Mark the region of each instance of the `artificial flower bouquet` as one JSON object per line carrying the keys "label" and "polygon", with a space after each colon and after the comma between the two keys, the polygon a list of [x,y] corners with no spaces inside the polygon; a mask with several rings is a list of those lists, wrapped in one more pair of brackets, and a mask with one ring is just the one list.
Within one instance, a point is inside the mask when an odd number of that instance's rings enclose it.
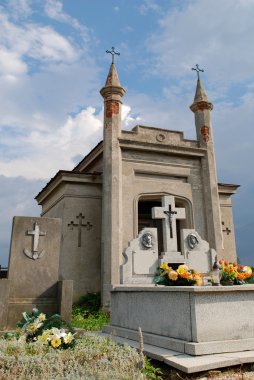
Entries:
{"label": "artificial flower bouquet", "polygon": [[68,348],[74,346],[75,342],[74,332],[70,324],[63,320],[59,314],[55,314],[48,318],[36,308],[33,308],[31,315],[24,311],[22,314],[23,318],[17,325],[20,329],[20,339],[29,342],[34,342],[38,344],[44,345],[48,345],[56,349],[59,348]]}
{"label": "artificial flower bouquet", "polygon": [[225,260],[222,259],[218,261],[220,266],[219,268],[221,272],[221,282],[222,284],[226,282],[226,281],[230,281],[237,285],[244,284],[249,282],[248,280],[252,278],[253,274],[252,272],[252,268],[248,266],[238,265],[235,263],[230,263]]}
{"label": "artificial flower bouquet", "polygon": [[193,270],[191,270],[186,266],[188,265],[179,265],[177,269],[176,270],[171,267],[170,267],[168,263],[164,263],[160,266],[159,270],[159,274],[154,277],[154,283],[158,285],[175,286],[182,286],[201,285],[202,283],[202,279],[200,275],[200,274]]}

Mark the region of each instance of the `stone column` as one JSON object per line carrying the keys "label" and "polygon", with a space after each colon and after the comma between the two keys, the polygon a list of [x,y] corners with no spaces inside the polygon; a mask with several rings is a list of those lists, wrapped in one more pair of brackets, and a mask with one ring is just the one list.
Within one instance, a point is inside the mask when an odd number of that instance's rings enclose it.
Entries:
{"label": "stone column", "polygon": [[118,139],[121,132],[121,107],[122,103],[121,99],[125,92],[120,84],[114,63],[112,63],[109,72],[105,85],[100,92],[104,100],[104,129],[103,152],[103,196],[102,219],[102,300],[104,308],[109,308],[110,302],[110,292],[112,285],[120,283],[120,259],[122,252],[122,165],[121,150]]}
{"label": "stone column", "polygon": [[223,244],[221,226],[221,220],[219,199],[218,190],[216,166],[215,160],[213,136],[213,132],[211,120],[211,112],[213,108],[213,104],[209,102],[201,81],[198,78],[194,101],[190,108],[195,115],[195,120],[197,139],[200,143],[200,147],[206,149],[206,154],[201,163],[202,167],[201,166],[202,174],[204,191],[203,189],[204,198],[207,229],[207,238],[211,248],[214,248],[219,254],[223,248]]}

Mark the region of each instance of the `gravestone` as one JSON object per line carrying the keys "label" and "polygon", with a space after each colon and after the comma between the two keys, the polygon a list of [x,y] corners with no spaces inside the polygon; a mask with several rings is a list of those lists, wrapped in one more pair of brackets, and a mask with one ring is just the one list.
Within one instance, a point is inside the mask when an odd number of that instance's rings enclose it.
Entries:
{"label": "gravestone", "polygon": [[63,310],[65,315],[61,315],[69,320],[70,314],[70,308],[72,301],[72,281],[59,281],[59,263],[61,236],[61,220],[54,218],[18,217],[14,217],[13,222],[8,275],[9,290],[8,299],[7,327],[11,328],[16,326],[17,321],[21,319],[23,311],[31,312],[32,308],[36,307],[41,311],[47,314],[51,314]]}
{"label": "gravestone", "polygon": [[131,284],[137,283],[141,284],[148,283],[152,283],[154,275],[158,266],[158,253],[157,228],[145,228],[139,233],[138,237],[129,242],[129,246],[123,253],[125,260],[124,264],[121,267],[120,273],[121,277],[121,284]]}
{"label": "gravestone", "polygon": [[162,207],[152,207],[152,219],[162,219],[163,233],[163,247],[164,251],[161,254],[160,264],[164,262],[169,263],[185,263],[185,259],[181,252],[178,251],[177,243],[176,220],[185,219],[185,208],[175,208],[175,200],[174,196],[163,196],[162,199]]}
{"label": "gravestone", "polygon": [[214,249],[210,249],[209,243],[201,238],[199,234],[193,229],[181,229],[181,237],[183,253],[186,260],[186,263],[190,269],[194,269],[201,273],[206,273],[210,272],[215,261],[216,257],[216,252]]}

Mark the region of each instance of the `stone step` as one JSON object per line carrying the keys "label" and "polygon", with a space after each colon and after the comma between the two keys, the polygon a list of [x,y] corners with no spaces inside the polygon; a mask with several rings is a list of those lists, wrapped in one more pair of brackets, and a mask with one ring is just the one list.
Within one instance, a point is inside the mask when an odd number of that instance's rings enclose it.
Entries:
{"label": "stone step", "polygon": [[[161,361],[170,366],[188,374],[193,373],[238,365],[246,363],[254,363],[254,351],[246,351],[226,353],[216,354],[197,356],[193,356],[168,349],[162,348],[144,343],[144,354],[150,358]],[[117,343],[122,344],[126,344],[134,348],[139,349],[139,343],[133,340],[119,337],[110,334],[104,333],[100,333],[101,336],[106,336],[111,338]]]}

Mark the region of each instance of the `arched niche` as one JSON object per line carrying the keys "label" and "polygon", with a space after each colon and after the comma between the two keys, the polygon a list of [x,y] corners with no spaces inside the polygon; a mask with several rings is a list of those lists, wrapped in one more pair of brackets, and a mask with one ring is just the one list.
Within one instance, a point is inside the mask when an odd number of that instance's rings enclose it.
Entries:
{"label": "arched niche", "polygon": [[153,207],[160,207],[162,204],[162,197],[168,195],[175,196],[175,203],[176,207],[181,208],[185,208],[186,214],[186,220],[176,220],[177,234],[177,239],[178,251],[181,251],[181,247],[180,230],[184,228],[190,229],[194,229],[194,223],[192,203],[187,198],[181,197],[177,195],[168,193],[150,193],[148,194],[140,194],[134,201],[134,236],[136,236],[142,229],[146,227],[150,227],[157,228],[158,234],[158,246],[159,252],[163,252],[162,220],[156,219],[152,219],[152,211],[151,211]]}

